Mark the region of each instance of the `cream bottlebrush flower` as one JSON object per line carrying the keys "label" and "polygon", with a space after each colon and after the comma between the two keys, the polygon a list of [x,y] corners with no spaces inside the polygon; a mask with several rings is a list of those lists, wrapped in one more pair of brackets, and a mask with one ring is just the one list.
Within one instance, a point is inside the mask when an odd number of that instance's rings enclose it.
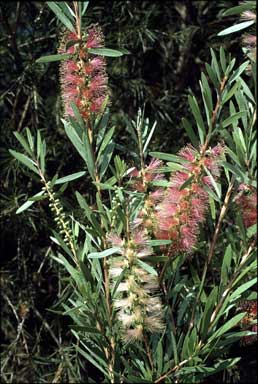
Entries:
{"label": "cream bottlebrush flower", "polygon": [[130,235],[130,239],[126,241],[113,234],[108,237],[113,246],[120,247],[119,253],[123,256],[113,257],[110,269],[110,275],[112,278],[114,287],[116,285],[117,279],[124,272],[124,277],[117,287],[116,293],[117,297],[114,301],[114,306],[118,311],[117,315],[122,324],[123,336],[124,340],[129,341],[142,339],[144,331],[158,332],[165,327],[162,321],[162,306],[159,297],[153,295],[157,293],[159,288],[157,277],[152,275],[142,268],[138,261],[140,259],[151,255],[153,251],[151,247],[148,246],[146,233],[142,230],[133,230]]}
{"label": "cream bottlebrush flower", "polygon": [[[65,33],[60,44],[59,53],[68,53],[72,55],[70,59],[61,62],[60,69],[62,96],[65,112],[65,116],[75,116],[70,104],[73,101],[78,108],[82,117],[87,120],[91,114],[96,114],[101,112],[105,101],[107,101],[109,91],[107,83],[108,81],[105,68],[106,64],[103,57],[95,55],[89,53],[88,48],[99,48],[103,47],[104,41],[103,35],[99,26],[93,26],[87,30],[86,34],[84,34],[80,40],[75,33],[69,32]],[[66,45],[71,40],[74,44],[66,49]]]}
{"label": "cream bottlebrush flower", "polygon": [[257,223],[257,192],[255,188],[244,184],[241,184],[239,188],[239,192],[235,199],[235,201],[241,211],[243,219],[244,226],[247,228]]}
{"label": "cream bottlebrush flower", "polygon": [[155,227],[156,219],[154,212],[156,204],[160,202],[162,199],[164,192],[163,188],[158,188],[151,192],[148,190],[150,185],[153,189],[151,182],[156,181],[160,181],[165,180],[164,175],[160,171],[163,164],[162,161],[156,159],[152,159],[149,165],[145,168],[143,176],[135,167],[130,175],[136,178],[132,183],[132,187],[136,190],[141,192],[145,191],[146,194],[143,207],[136,218],[132,224],[133,228],[137,228],[145,229],[151,235],[154,227]]}
{"label": "cream bottlebrush flower", "polygon": [[[196,243],[199,231],[199,224],[204,221],[206,209],[208,202],[208,194],[203,187],[205,184],[212,188],[211,177],[204,174],[205,166],[215,179],[219,176],[219,165],[221,156],[224,150],[223,146],[219,144],[218,145],[202,154],[202,147],[200,153],[193,147],[189,145],[182,149],[178,155],[187,160],[183,169],[174,173],[171,178],[171,185],[167,190],[161,203],[157,205],[156,210],[157,225],[154,234],[157,239],[171,239],[172,243],[169,250],[171,255],[177,252],[190,252]],[[182,185],[192,176],[192,179],[186,188],[181,189]]]}

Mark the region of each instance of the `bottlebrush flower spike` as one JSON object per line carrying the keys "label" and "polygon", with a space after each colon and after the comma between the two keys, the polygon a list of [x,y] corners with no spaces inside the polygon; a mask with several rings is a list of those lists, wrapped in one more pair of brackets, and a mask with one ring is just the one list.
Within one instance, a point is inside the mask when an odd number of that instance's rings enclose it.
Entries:
{"label": "bottlebrush flower spike", "polygon": [[[252,344],[257,341],[257,301],[255,300],[251,300],[247,301],[241,302],[240,309],[247,312],[247,314],[241,321],[241,328],[244,330],[249,330],[256,333],[255,335],[245,336],[242,339],[242,344],[244,345],[248,345]],[[256,320],[256,324],[251,324],[252,320],[253,321]]]}
{"label": "bottlebrush flower spike", "polygon": [[[80,41],[75,33],[67,32],[63,35],[59,50],[59,54],[69,53],[73,56],[69,60],[61,62],[60,69],[62,96],[65,111],[64,112],[66,117],[75,115],[74,114],[70,104],[74,102],[78,108],[82,117],[87,120],[92,114],[101,113],[105,102],[108,100],[109,93],[105,59],[100,56],[90,54],[88,48],[99,48],[103,47],[104,41],[103,35],[99,26],[93,26],[87,30]],[[74,44],[66,49],[68,41],[72,41]]]}
{"label": "bottlebrush flower spike", "polygon": [[257,192],[255,188],[244,184],[241,184],[239,188],[239,192],[235,199],[235,201],[241,211],[243,219],[244,227],[248,228],[256,223],[257,223]]}
{"label": "bottlebrush flower spike", "polygon": [[[202,147],[200,152],[190,145],[188,145],[177,154],[187,161],[184,165],[183,169],[172,174],[171,179],[171,184],[164,195],[163,200],[157,205],[155,210],[156,222],[156,227],[154,230],[154,234],[157,239],[171,239],[172,243],[169,248],[170,255],[179,252],[190,252],[196,243],[199,231],[199,224],[203,222],[205,218],[205,214],[208,203],[208,194],[204,188],[205,184],[212,188],[210,176],[205,176],[205,166],[216,180],[219,175],[220,168],[219,165],[224,149],[222,145],[218,144],[217,146],[202,153]],[[182,189],[183,184],[192,177],[187,187]]]}
{"label": "bottlebrush flower spike", "polygon": [[143,172],[138,170],[135,168],[132,169],[129,175],[134,178],[135,178],[132,182],[132,188],[140,192],[144,192],[146,189],[147,184],[153,181],[164,180],[164,178],[163,174],[159,172],[159,170],[162,166],[162,161],[156,159],[152,159],[149,165],[144,168]]}
{"label": "bottlebrush flower spike", "polygon": [[153,251],[151,247],[147,245],[147,238],[145,232],[141,230],[131,232],[129,240],[119,239],[117,235],[111,234],[108,238],[112,245],[121,247],[117,254],[121,254],[122,256],[113,257],[111,262],[110,275],[113,281],[114,287],[120,275],[124,272],[124,277],[117,287],[117,297],[114,302],[114,306],[118,311],[117,315],[122,325],[123,335],[124,341],[140,340],[142,339],[144,331],[155,332],[161,331],[164,327],[162,320],[162,307],[159,297],[155,295],[155,291],[158,291],[158,281],[156,276],[149,273],[142,267],[138,260],[151,255]]}

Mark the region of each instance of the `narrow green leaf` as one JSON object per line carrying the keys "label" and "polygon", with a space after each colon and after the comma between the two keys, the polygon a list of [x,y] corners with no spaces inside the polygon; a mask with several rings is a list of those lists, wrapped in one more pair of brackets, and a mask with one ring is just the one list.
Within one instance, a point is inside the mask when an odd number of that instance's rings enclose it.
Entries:
{"label": "narrow green leaf", "polygon": [[80,272],[69,263],[66,258],[59,253],[58,257],[52,256],[52,258],[56,260],[59,263],[64,266],[67,271],[71,276],[74,281],[77,285],[78,286],[80,286],[81,282],[80,276]]}
{"label": "narrow green leaf", "polygon": [[204,166],[205,171],[209,177],[209,178],[214,189],[219,199],[221,198],[221,187],[219,183],[215,181],[214,177],[213,176],[209,170]]}
{"label": "narrow green leaf", "polygon": [[76,190],[75,194],[78,202],[80,206],[85,212],[86,215],[89,221],[92,222],[92,218],[91,217],[93,212],[92,210],[87,203],[84,197],[77,191]]}
{"label": "narrow green leaf", "polygon": [[221,271],[221,280],[223,284],[225,284],[227,283],[230,270],[231,260],[232,262],[233,253],[231,245],[229,243],[225,251],[222,264]]}
{"label": "narrow green leaf", "polygon": [[213,49],[211,47],[210,52],[211,50],[212,62],[212,68],[214,68],[217,78],[220,83],[221,80],[221,75],[218,61],[217,60],[216,54],[215,53]]}
{"label": "narrow green leaf", "polygon": [[40,155],[40,154],[42,151],[42,142],[40,132],[41,131],[37,130],[37,159],[39,159]]}
{"label": "narrow green leaf", "polygon": [[227,67],[225,74],[226,77],[228,78],[229,75],[233,69],[236,61],[235,57],[234,59],[232,59]]}
{"label": "narrow green leaf", "polygon": [[[230,8],[223,12],[222,16],[229,16],[239,14],[245,11],[246,10],[251,10],[249,9],[253,8],[250,3],[250,1],[246,1],[248,2],[241,4],[241,5]],[[255,7],[254,8],[255,10]]]}
{"label": "narrow green leaf", "polygon": [[111,248],[110,248],[100,252],[93,252],[88,255],[88,258],[92,259],[95,258],[99,259],[102,258],[109,256],[116,253],[119,254],[121,253],[119,247],[113,247]]}
{"label": "narrow green leaf", "polygon": [[217,301],[218,293],[218,288],[216,285],[212,290],[208,297],[204,310],[201,320],[200,333],[203,341],[206,338],[207,332],[209,326],[212,313],[214,308]]}
{"label": "narrow green leaf", "polygon": [[241,81],[242,88],[244,92],[250,100],[252,100],[253,103],[255,103],[255,100],[253,95],[245,81],[240,77],[240,81]]}
{"label": "narrow green leaf", "polygon": [[46,142],[43,138],[42,144],[40,150],[40,155],[39,153],[40,161],[40,167],[43,174],[45,173],[45,165],[46,149]]}
{"label": "narrow green leaf", "polygon": [[206,133],[205,130],[204,122],[201,115],[200,109],[197,102],[196,98],[193,96],[189,95],[188,97],[188,101],[190,105],[191,109],[196,121],[198,129],[199,136],[201,144],[205,143],[204,142],[204,138]]}
{"label": "narrow green leaf", "polygon": [[53,231],[54,237],[52,236],[50,236],[50,239],[55,243],[61,247],[65,252],[67,254],[72,258],[70,259],[73,259],[73,255],[71,251],[64,241],[63,240],[59,235],[57,232]]}
{"label": "narrow green leaf", "polygon": [[221,67],[224,73],[225,74],[227,66],[226,65],[226,60],[224,48],[221,45],[220,47],[220,61]]}
{"label": "narrow green leaf", "polygon": [[148,240],[147,244],[150,246],[159,246],[172,244],[170,243],[173,241],[169,240]]}
{"label": "narrow green leaf", "polygon": [[84,150],[82,141],[76,132],[74,127],[69,123],[63,119],[61,119],[64,125],[65,131],[68,137],[74,146],[85,162],[86,162],[85,150],[84,152]]}
{"label": "narrow green leaf", "polygon": [[[27,201],[23,204],[16,210],[16,214],[20,214],[21,213],[30,207],[36,200],[29,200]],[[40,192],[34,195],[33,198],[41,196],[44,194],[44,191],[40,191]]]}
{"label": "narrow green leaf", "polygon": [[161,375],[162,374],[163,366],[163,352],[162,337],[159,341],[157,345],[156,351],[155,352],[157,364],[157,375]]}
{"label": "narrow green leaf", "polygon": [[212,95],[210,87],[207,79],[204,73],[202,71],[201,76],[201,81],[203,88],[205,99],[206,105],[207,103],[207,108],[210,113],[213,111],[213,106]]}
{"label": "narrow green leaf", "polygon": [[209,203],[211,214],[212,219],[215,220],[216,216],[216,214],[215,203],[213,198],[210,194],[209,196]]}
{"label": "narrow green leaf", "polygon": [[238,112],[230,116],[222,122],[222,127],[225,128],[230,125],[233,124],[235,124],[241,117],[246,115],[247,111],[242,111]]}
{"label": "narrow green leaf", "polygon": [[112,157],[113,152],[115,147],[115,143],[111,142],[110,142],[105,149],[104,152],[101,157],[100,175],[100,179],[104,178],[102,177],[104,176],[109,164]]}
{"label": "narrow green leaf", "polygon": [[61,7],[62,10],[65,14],[71,21],[73,23],[76,18],[76,16],[74,12],[68,4],[68,3],[62,1],[58,1],[58,6]]}
{"label": "narrow green leaf", "polygon": [[59,20],[72,32],[76,32],[75,29],[73,25],[67,16],[63,13],[62,9],[58,6],[56,2],[54,2],[50,1],[52,2],[47,2],[47,4],[51,10],[55,13]]}
{"label": "narrow green leaf", "polygon": [[123,56],[123,53],[121,51],[107,48],[89,48],[88,51],[89,53],[103,56],[114,57],[118,57]]}
{"label": "narrow green leaf", "polygon": [[221,103],[224,104],[236,93],[240,85],[240,82],[236,82],[229,91],[224,91],[223,94]]}
{"label": "narrow green leaf", "polygon": [[177,163],[183,164],[188,162],[187,160],[179,156],[171,154],[159,152],[149,152],[150,156],[163,160],[165,160]]}
{"label": "narrow green leaf", "polygon": [[250,26],[254,24],[256,22],[253,20],[249,21],[248,21],[240,23],[230,27],[223,30],[216,35],[220,36],[224,36],[228,34],[237,32]]}
{"label": "narrow green leaf", "polygon": [[229,330],[235,326],[240,323],[241,319],[246,315],[246,311],[245,313],[241,313],[236,315],[231,319],[228,321],[214,333],[212,335],[208,340],[209,343],[215,339],[216,339],[220,337]]}
{"label": "narrow green leaf", "polygon": [[182,123],[188,136],[190,139],[194,147],[198,147],[199,141],[197,136],[194,132],[190,123],[186,118],[182,118]]}
{"label": "narrow green leaf", "polygon": [[219,82],[217,78],[216,74],[212,67],[207,63],[205,63],[205,67],[207,72],[209,76],[209,77],[217,90],[218,86],[219,88]]}
{"label": "narrow green leaf", "polygon": [[74,173],[58,179],[55,181],[55,185],[58,184],[62,184],[79,178],[86,174],[86,171],[82,171],[80,172]]}
{"label": "narrow green leaf", "polygon": [[114,190],[114,187],[111,185],[107,183],[93,182],[93,184],[97,186],[102,190]]}
{"label": "narrow green leaf", "polygon": [[222,165],[227,169],[237,176],[238,176],[243,182],[246,178],[244,173],[240,171],[239,167],[233,165],[227,162],[223,161],[222,160]]}
{"label": "narrow green leaf", "polygon": [[209,198],[210,197],[215,200],[215,201],[220,202],[220,200],[217,195],[209,186],[204,184],[203,187],[205,191],[209,194]]}
{"label": "narrow green leaf", "polygon": [[93,156],[92,147],[89,140],[88,134],[87,130],[86,132],[83,132],[82,138],[86,163],[89,173],[90,174],[92,179],[95,180],[95,165]]}
{"label": "narrow green leaf", "polygon": [[236,129],[236,133],[238,136],[241,143],[243,149],[246,154],[246,149],[247,151],[246,146],[245,139],[242,131],[240,127],[237,127]]}
{"label": "narrow green leaf", "polygon": [[[97,362],[96,358],[96,354],[94,354],[91,350],[91,355],[87,352],[83,350],[79,347],[76,345],[74,345],[75,349],[88,361],[106,376],[109,376],[107,371]],[[76,332],[72,330],[73,334],[74,333]],[[92,355],[94,356],[91,356]]]}
{"label": "narrow green leaf", "polygon": [[33,153],[25,138],[18,132],[14,132],[14,134],[16,138],[20,143],[28,154],[31,156],[33,156]]}
{"label": "narrow green leaf", "polygon": [[31,133],[29,128],[27,126],[26,129],[26,133],[29,145],[33,153],[34,149],[34,139]]}
{"label": "narrow green leaf", "polygon": [[165,188],[170,186],[171,185],[170,181],[162,180],[155,180],[149,183],[153,186],[162,187],[164,187]]}
{"label": "narrow green leaf", "polygon": [[19,161],[26,166],[31,170],[38,175],[39,175],[38,169],[36,167],[36,163],[25,155],[19,152],[17,152],[13,150],[9,150],[9,151],[13,157],[14,157]]}
{"label": "narrow green leaf", "polygon": [[152,267],[148,264],[144,262],[143,261],[138,259],[137,261],[138,265],[139,265],[149,273],[152,275],[157,276],[158,276],[157,271]]}
{"label": "narrow green leaf", "polygon": [[257,283],[257,277],[256,277],[251,280],[246,282],[236,289],[230,296],[230,303],[239,297],[241,297],[244,292],[245,292],[255,284]]}
{"label": "narrow green leaf", "polygon": [[149,143],[155,130],[157,123],[156,121],[155,121],[146,140],[144,144],[143,151],[143,153],[145,153],[147,149]]}
{"label": "narrow green leaf", "polygon": [[190,185],[193,179],[194,179],[194,175],[192,175],[180,186],[179,190],[183,190],[185,188],[189,185]]}
{"label": "narrow green leaf", "polygon": [[[168,162],[167,165],[167,171],[172,171],[170,170],[176,171],[181,170],[185,168],[182,164],[172,162]],[[159,171],[162,172],[165,170],[162,168],[160,168]]]}
{"label": "narrow green leaf", "polygon": [[36,62],[37,63],[43,63],[54,62],[59,61],[66,60],[72,57],[72,55],[70,54],[54,54],[56,55],[51,55],[43,56],[37,59]]}
{"label": "narrow green leaf", "polygon": [[247,229],[247,237],[250,238],[255,235],[257,234],[257,223],[254,224]]}
{"label": "narrow green leaf", "polygon": [[81,2],[82,4],[82,15],[83,17],[86,12],[87,8],[89,4],[89,1],[83,1]]}
{"label": "narrow green leaf", "polygon": [[97,163],[100,159],[100,157],[102,153],[105,149],[106,147],[110,142],[113,136],[115,129],[115,127],[112,127],[106,134],[103,139],[99,149],[97,159]]}
{"label": "narrow green leaf", "polygon": [[247,67],[250,63],[249,59],[248,61],[246,61],[237,68],[233,73],[231,77],[230,77],[228,81],[230,84],[234,81],[238,79],[242,73],[246,70]]}

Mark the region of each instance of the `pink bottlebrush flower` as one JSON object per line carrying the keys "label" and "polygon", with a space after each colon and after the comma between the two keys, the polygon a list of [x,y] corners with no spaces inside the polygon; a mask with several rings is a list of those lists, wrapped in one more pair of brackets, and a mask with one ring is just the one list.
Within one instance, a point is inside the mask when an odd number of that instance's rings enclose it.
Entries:
{"label": "pink bottlebrush flower", "polygon": [[253,12],[249,10],[244,11],[241,15],[241,19],[244,20],[256,20],[256,14]]}
{"label": "pink bottlebrush flower", "polygon": [[164,191],[160,188],[155,191],[150,193],[149,196],[150,201],[154,204],[161,201],[161,200],[164,195]]}
{"label": "pink bottlebrush flower", "polygon": [[[80,41],[75,33],[65,33],[62,42],[60,46],[59,53],[69,53],[73,55],[71,59],[61,62],[60,68],[62,95],[65,111],[65,116],[75,116],[70,106],[72,101],[76,104],[82,117],[87,120],[91,114],[96,114],[100,113],[108,98],[109,94],[105,64],[105,58],[88,53],[88,48],[98,48],[103,46],[104,39],[100,27],[94,26],[88,30],[88,33]],[[66,43],[71,40],[78,40],[78,43],[66,49]]]}
{"label": "pink bottlebrush flower", "polygon": [[255,188],[242,184],[241,184],[239,188],[239,192],[235,199],[235,201],[241,211],[245,227],[247,228],[257,223],[257,192]]}
{"label": "pink bottlebrush flower", "polygon": [[[242,319],[240,324],[242,329],[244,330],[248,330],[254,332],[256,332],[256,335],[244,336],[242,339],[242,343],[243,345],[247,345],[252,344],[257,341],[257,301],[255,300],[247,300],[249,301],[245,301],[240,304],[240,309],[247,312],[247,315]],[[252,320],[253,321],[256,320],[256,324],[251,324]]]}
{"label": "pink bottlebrush flower", "polygon": [[111,243],[113,247],[122,247],[124,243],[124,240],[122,239],[117,235],[113,233],[109,233],[111,234],[108,234],[106,238],[107,238],[107,241]]}
{"label": "pink bottlebrush flower", "polygon": [[182,158],[191,162],[195,161],[196,157],[196,156],[198,153],[194,147],[192,145],[188,144],[187,146],[183,148],[179,151],[178,156],[182,157]]}
{"label": "pink bottlebrush flower", "polygon": [[144,192],[146,188],[145,187],[145,183],[148,183],[153,181],[162,180],[164,179],[164,177],[161,173],[157,172],[162,165],[162,161],[156,159],[152,159],[149,165],[145,167],[143,176],[142,174],[143,173],[135,168],[132,169],[129,175],[138,179],[134,180],[133,179],[132,188],[140,192]]}
{"label": "pink bottlebrush flower", "polygon": [[132,242],[138,246],[145,246],[148,240],[146,234],[143,230],[139,230],[139,231],[132,232]]}
{"label": "pink bottlebrush flower", "polygon": [[140,171],[136,169],[138,168],[134,167],[129,171],[131,172],[128,172],[128,176],[133,177],[139,177],[140,175]]}
{"label": "pink bottlebrush flower", "polygon": [[104,37],[100,27],[96,25],[92,27],[88,30],[88,32],[86,46],[88,48],[99,48],[103,47],[104,43]]}
{"label": "pink bottlebrush flower", "polygon": [[248,47],[254,47],[256,46],[257,38],[255,35],[245,35],[242,40],[243,44]]}
{"label": "pink bottlebrush flower", "polygon": [[91,113],[98,113],[100,111],[103,104],[105,100],[105,96],[101,96],[97,98],[96,98],[94,102],[90,105],[89,109]]}
{"label": "pink bottlebrush flower", "polygon": [[[169,239],[173,241],[169,249],[170,253],[181,252],[190,252],[196,243],[199,230],[199,224],[204,221],[208,202],[208,193],[203,189],[203,184],[211,184],[209,176],[204,176],[204,165],[209,170],[215,179],[219,176],[220,168],[220,158],[224,151],[223,146],[219,144],[215,147],[206,151],[204,154],[199,153],[196,149],[189,145],[182,149],[178,154],[189,162],[185,164],[183,169],[172,174],[171,179],[171,185],[164,194],[163,200],[156,206],[155,211],[157,224],[154,233],[155,237],[159,239]],[[193,179],[185,189],[180,188],[192,175]]]}

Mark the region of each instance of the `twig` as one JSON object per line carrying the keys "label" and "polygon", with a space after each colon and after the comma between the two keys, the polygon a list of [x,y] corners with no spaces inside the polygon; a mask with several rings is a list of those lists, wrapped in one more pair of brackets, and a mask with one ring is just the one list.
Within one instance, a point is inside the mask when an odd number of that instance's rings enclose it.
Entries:
{"label": "twig", "polygon": [[31,94],[28,95],[30,96],[28,96],[25,104],[24,107],[19,123],[17,130],[18,132],[20,131],[25,118],[28,110],[31,98]]}
{"label": "twig", "polygon": [[172,373],[175,371],[177,371],[181,366],[185,365],[188,361],[192,360],[193,356],[188,357],[190,358],[184,360],[174,367],[169,370],[168,372],[161,376],[153,382],[156,384],[160,383],[162,381]]}
{"label": "twig", "polygon": [[154,366],[151,354],[151,350],[149,345],[148,340],[145,334],[144,333],[143,338],[144,343],[146,350],[147,355],[152,371],[154,367]]}

